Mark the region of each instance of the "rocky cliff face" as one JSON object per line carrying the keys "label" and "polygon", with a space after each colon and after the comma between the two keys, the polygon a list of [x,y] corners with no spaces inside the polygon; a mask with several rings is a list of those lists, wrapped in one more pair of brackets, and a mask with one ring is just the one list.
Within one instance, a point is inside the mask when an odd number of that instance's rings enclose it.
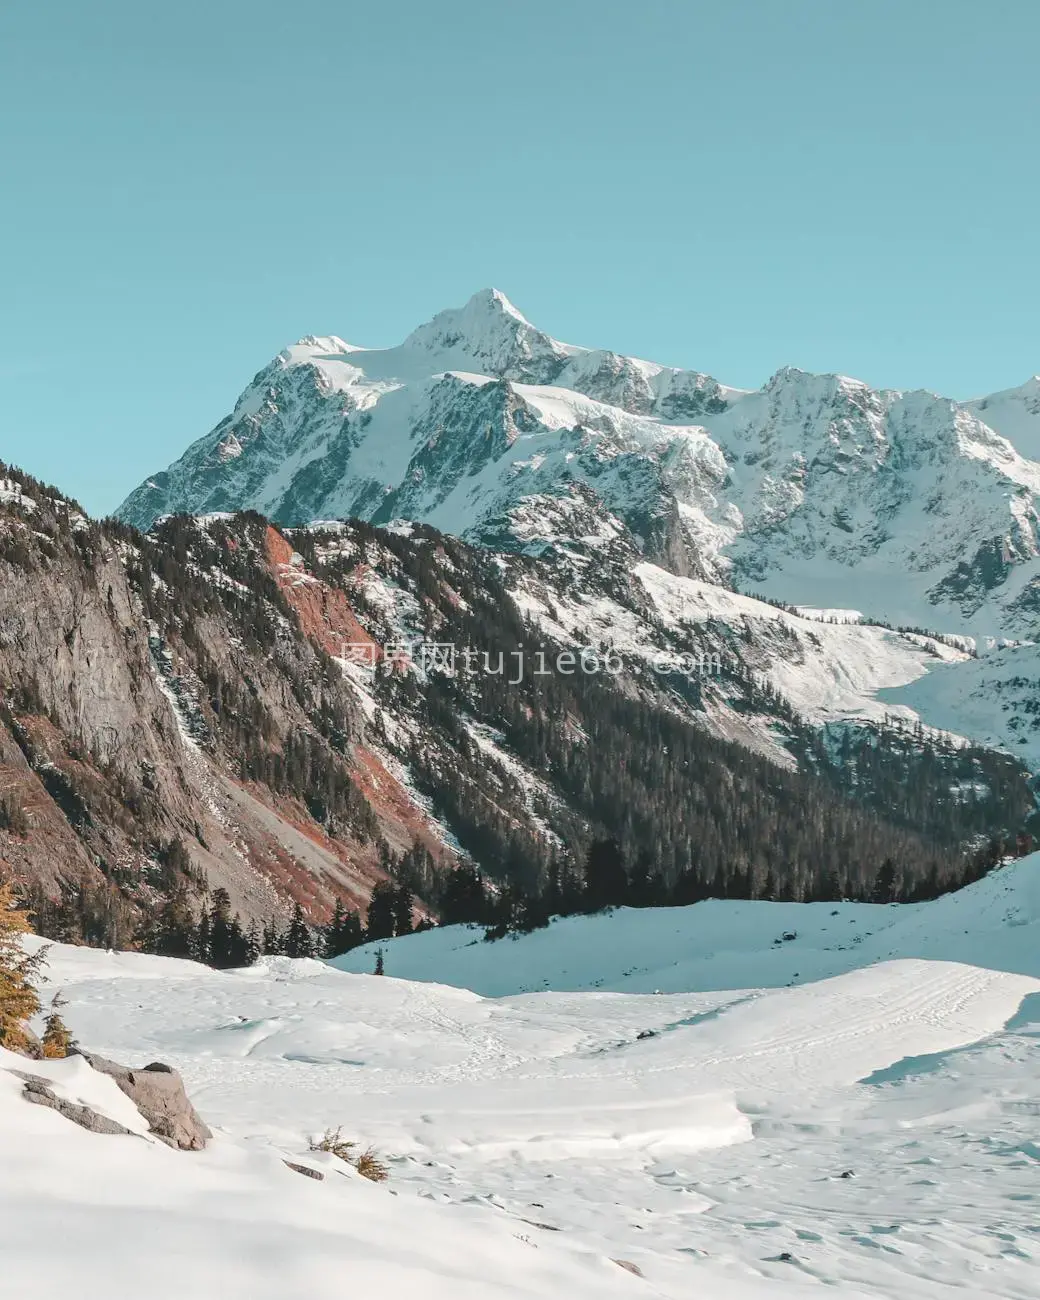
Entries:
{"label": "rocky cliff face", "polygon": [[[340,600],[325,601],[320,583],[300,584],[284,539],[258,518],[203,526],[180,520],[148,540],[120,527],[99,526],[43,485],[22,480],[0,507],[0,681],[4,686],[0,757],[1,856],[19,874],[51,894],[85,889],[109,898],[125,929],[157,902],[168,881],[164,862],[173,841],[186,846],[191,880],[227,889],[234,905],[247,917],[279,915],[293,899],[319,920],[337,897],[363,905],[388,849],[400,852],[419,836],[440,856],[451,855],[424,812],[386,772],[367,798],[359,786],[370,770],[354,748],[363,727],[358,704],[324,647],[357,628]],[[112,916],[98,916],[99,928],[114,925]]]}

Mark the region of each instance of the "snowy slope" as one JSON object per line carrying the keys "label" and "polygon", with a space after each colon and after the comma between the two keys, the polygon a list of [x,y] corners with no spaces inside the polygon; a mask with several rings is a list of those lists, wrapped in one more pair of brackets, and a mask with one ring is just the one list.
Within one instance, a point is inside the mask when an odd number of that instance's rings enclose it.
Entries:
{"label": "snowy slope", "polygon": [[[518,579],[511,594],[525,617],[552,642],[575,647],[609,645],[635,673],[667,683],[669,663],[689,663],[701,677],[702,722],[720,735],[760,750],[779,762],[791,764],[791,757],[771,729],[773,718],[755,715],[718,670],[747,672],[759,683],[773,688],[811,725],[844,722],[907,726],[921,718],[930,727],[937,712],[928,701],[916,706],[899,691],[940,666],[973,663],[968,652],[932,637],[899,632],[853,620],[802,615],[699,579],[678,576],[657,565],[636,561],[629,570],[630,588],[616,574],[614,584],[602,581],[610,551],[608,541],[598,548],[596,572],[586,572],[584,582],[549,584],[528,576]],[[936,730],[974,738],[974,715],[950,707],[933,723]]]}
{"label": "snowy slope", "polygon": [[1034,375],[1024,384],[1016,388],[1005,390],[965,404],[981,420],[1011,442],[1021,454],[1032,460],[1040,461],[1040,375]]}
{"label": "snowy slope", "polygon": [[[640,1294],[636,1280],[611,1261],[549,1244],[536,1250],[506,1224],[466,1210],[446,1211],[410,1198],[396,1199],[356,1176],[348,1177],[325,1161],[326,1181],[319,1184],[286,1168],[275,1144],[238,1141],[223,1136],[205,1153],[187,1156],[146,1138],[98,1136],[79,1129],[55,1113],[23,1102],[20,1081],[11,1071],[26,1069],[58,1080],[60,1092],[89,1097],[103,1083],[129,1107],[110,1079],[96,1074],[88,1090],[72,1083],[91,1070],[75,1059],[46,1067],[0,1051],[0,1126],[4,1171],[0,1186],[0,1240],[3,1256],[3,1294],[13,1299],[104,1295],[121,1300],[144,1294],[162,1300],[293,1300],[338,1293],[427,1296],[432,1300],[516,1300],[520,1297],[620,1297]],[[303,1162],[321,1170],[322,1159],[304,1156]]]}
{"label": "snowy slope", "polygon": [[784,903],[711,900],[684,908],[619,909],[612,914],[558,919],[547,929],[493,943],[484,942],[482,929],[448,927],[359,948],[334,961],[341,970],[371,972],[377,948],[384,950],[387,973],[403,979],[426,980],[474,990],[491,997],[548,989],[577,991],[595,989],[633,993],[785,986],[838,976],[874,962],[896,959],[950,960],[1040,978],[1040,853],[1007,866],[962,890],[923,904]]}
{"label": "snowy slope", "polygon": [[[566,922],[532,938],[478,946],[468,972],[505,987],[647,987],[651,973],[625,974],[638,958],[673,991],[647,997],[608,991],[548,992],[489,999],[462,988],[343,973],[319,963],[272,959],[249,971],[218,973],[183,963],[54,947],[50,979],[66,991],[69,1021],[83,1042],[123,1060],[166,1059],[177,1066],[218,1139],[207,1153],[188,1157],[139,1140],[91,1137],[21,1102],[0,1057],[0,1118],[8,1177],[0,1181],[0,1245],[17,1293],[49,1299],[86,1286],[124,1300],[147,1282],[150,1294],[297,1299],[351,1286],[365,1293],[504,1297],[665,1296],[760,1300],[820,1294],[905,1300],[1023,1300],[1040,1294],[1035,1232],[1040,1013],[1040,857],[1033,856],[948,899],[916,908],[817,908],[730,904]],[[308,1136],[338,1123],[389,1156],[392,1191],[333,1174],[315,1184],[283,1168],[281,1156],[304,1158]],[[458,931],[388,944],[388,967],[451,980],[462,974]],[[792,913],[799,918],[798,937],[774,947]],[[788,987],[793,957],[813,980]],[[626,1274],[611,1259],[632,1261],[645,1278]]]}
{"label": "snowy slope", "polygon": [[1028,644],[1001,648],[980,659],[963,663],[954,671],[943,665],[905,685],[880,688],[877,695],[878,707],[909,708],[937,728],[972,736],[980,744],[1009,751],[1033,770],[1040,769],[1040,646]]}
{"label": "snowy slope", "polygon": [[225,421],[128,497],[118,513],[143,527],[165,512],[256,508],[286,523],[352,515],[384,523],[396,517],[419,520],[476,541],[527,547],[568,540],[566,513],[551,503],[588,503],[619,518],[654,558],[677,570],[717,580],[729,574],[773,597],[827,606],[854,603],[874,617],[984,635],[1033,626],[1037,605],[1037,504],[1040,476],[1036,383],[964,405],[924,392],[877,391],[853,379],[782,369],[758,392],[740,392],[699,373],[561,343],[533,326],[499,291],[487,290],[418,328],[397,348],[365,351],[333,336],[302,339],[261,370]]}

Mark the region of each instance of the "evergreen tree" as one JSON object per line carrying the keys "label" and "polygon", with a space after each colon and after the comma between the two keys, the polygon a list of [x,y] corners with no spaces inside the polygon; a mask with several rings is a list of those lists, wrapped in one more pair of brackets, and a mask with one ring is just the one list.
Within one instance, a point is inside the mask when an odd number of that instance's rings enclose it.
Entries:
{"label": "evergreen tree", "polygon": [[443,925],[462,924],[484,924],[489,918],[489,899],[482,875],[475,866],[464,864],[452,870],[444,880],[439,899],[440,920]]}
{"label": "evergreen tree", "polygon": [[241,932],[235,934],[230,911],[231,901],[228,892],[221,887],[213,892],[209,918],[209,963],[218,969],[226,969],[240,964],[239,959],[242,955]]}
{"label": "evergreen tree", "polygon": [[29,1043],[24,1024],[39,1010],[39,999],[32,981],[43,962],[42,952],[27,957],[22,947],[21,938],[32,931],[24,912],[19,909],[11,883],[0,880],[0,1046],[16,1052],[25,1051]]}
{"label": "evergreen tree", "polygon": [[167,843],[158,855],[159,871],[158,887],[168,894],[172,894],[183,887],[194,875],[190,855],[181,837],[176,837]]}
{"label": "evergreen tree", "polygon": [[395,935],[400,936],[412,933],[413,929],[413,921],[412,912],[414,900],[411,889],[405,884],[397,887],[393,905]]}
{"label": "evergreen tree", "polygon": [[656,869],[653,857],[649,850],[644,850],[638,857],[629,878],[628,901],[632,907],[649,907],[659,905],[666,901],[666,895],[660,875]]}
{"label": "evergreen tree", "polygon": [[300,959],[314,957],[315,953],[314,940],[310,930],[305,921],[301,905],[297,902],[287,933],[285,943],[285,952],[288,957]]}
{"label": "evergreen tree", "polygon": [[377,882],[373,888],[367,913],[367,923],[366,928],[368,940],[382,940],[394,937],[397,918],[397,888],[388,880]]}
{"label": "evergreen tree", "polygon": [[211,960],[211,952],[210,917],[208,912],[203,909],[194,932],[193,947],[193,955],[194,959],[205,964],[209,964]]}
{"label": "evergreen tree", "polygon": [[252,966],[258,961],[263,952],[263,937],[258,923],[255,919],[250,922],[249,928],[245,935],[245,965]]}
{"label": "evergreen tree", "polygon": [[323,935],[323,949],[325,957],[332,957],[340,955],[346,950],[341,947],[342,937],[346,911],[342,898],[337,897],[331,920],[324,930]]}
{"label": "evergreen tree", "polygon": [[341,898],[337,900],[332,920],[325,933],[325,952],[328,957],[335,957],[350,951],[363,943],[365,938],[360,916],[356,910],[347,910]]}
{"label": "evergreen tree", "polygon": [[268,956],[284,955],[286,951],[286,937],[279,929],[275,919],[271,918],[266,924],[263,931],[262,950],[263,955]]}
{"label": "evergreen tree", "polygon": [[895,865],[891,858],[886,858],[878,871],[875,881],[871,901],[878,903],[889,903],[897,900],[897,875]]}
{"label": "evergreen tree", "polygon": [[60,994],[56,992],[51,1001],[50,1010],[45,1022],[45,1027],[41,1042],[41,1056],[46,1059],[62,1059],[68,1056],[74,1045],[74,1040],[60,1013],[61,1008],[67,1004]]}
{"label": "evergreen tree", "polygon": [[598,911],[608,907],[621,906],[627,901],[629,884],[621,848],[616,839],[603,839],[592,842],[586,862],[585,885],[586,905],[590,911]]}

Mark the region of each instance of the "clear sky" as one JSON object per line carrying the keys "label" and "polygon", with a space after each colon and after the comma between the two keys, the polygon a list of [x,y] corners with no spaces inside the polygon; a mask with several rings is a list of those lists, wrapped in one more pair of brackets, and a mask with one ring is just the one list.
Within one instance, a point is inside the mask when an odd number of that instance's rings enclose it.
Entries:
{"label": "clear sky", "polygon": [[730,385],[757,386],[782,365],[850,373],[882,386],[928,387],[960,398],[1020,383],[1040,368],[1040,77],[1040,4],[1033,0],[407,0],[294,4],[286,0],[14,0],[0,7],[0,456],[52,481],[100,513],[216,423],[254,373],[286,344],[307,333],[335,333],[367,347],[395,344],[415,325],[487,285],[499,286],[536,324],[563,339],[708,371]]}

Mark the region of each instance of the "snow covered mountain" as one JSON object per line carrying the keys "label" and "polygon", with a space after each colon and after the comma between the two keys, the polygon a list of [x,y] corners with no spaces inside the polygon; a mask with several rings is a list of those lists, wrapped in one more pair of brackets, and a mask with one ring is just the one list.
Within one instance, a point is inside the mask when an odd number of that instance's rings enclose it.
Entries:
{"label": "snow covered mountain", "polygon": [[849,606],[892,621],[978,634],[1029,634],[1040,610],[1040,462],[1040,382],[963,404],[928,393],[875,390],[853,379],[782,369],[758,392],[729,389],[708,375],[558,342],[531,324],[499,291],[487,290],[418,328],[397,348],[366,351],[335,337],[308,337],[283,352],[255,376],[226,420],[129,495],[117,514],[144,529],[164,514],[253,508],[287,525],[327,518],[422,521],[476,543],[535,552],[601,534],[620,521],[649,559],[681,574],[753,588],[771,597],[826,606]]}

